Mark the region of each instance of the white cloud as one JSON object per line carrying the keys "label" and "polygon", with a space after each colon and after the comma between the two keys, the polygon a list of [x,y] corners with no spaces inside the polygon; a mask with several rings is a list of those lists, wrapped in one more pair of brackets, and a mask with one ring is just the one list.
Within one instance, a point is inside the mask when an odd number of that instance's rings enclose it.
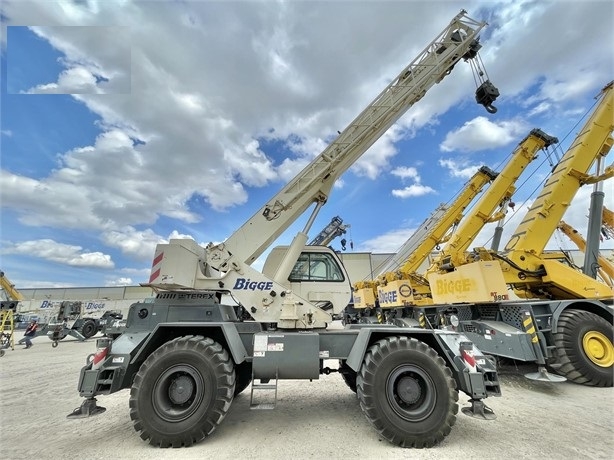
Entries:
{"label": "white cloud", "polygon": [[56,94],[79,93],[95,93],[99,92],[96,83],[96,77],[84,67],[73,67],[64,71],[59,75],[57,83],[41,84],[27,90],[25,93],[32,94]]}
{"label": "white cloud", "polygon": [[392,170],[391,174],[399,177],[403,179],[409,178],[420,181],[420,177],[416,168],[412,167],[399,167]]}
{"label": "white cloud", "polygon": [[92,267],[108,269],[114,268],[114,264],[110,255],[99,252],[85,252],[81,246],[59,243],[50,239],[41,239],[9,244],[5,244],[2,252],[5,254],[17,254],[44,259],[50,261],[75,267]]}
{"label": "white cloud", "polygon": [[506,145],[517,139],[520,134],[528,132],[525,122],[518,120],[514,120],[494,122],[482,116],[480,116],[462,124],[463,126],[454,131],[448,133],[440,148],[444,152],[460,151],[465,152],[472,152],[482,150],[492,149]]}
{"label": "white cloud", "polygon": [[416,230],[412,228],[405,228],[401,229],[397,229],[367,240],[361,243],[358,248],[359,251],[382,253],[396,253],[399,249],[409,238]]}
{"label": "white cloud", "polygon": [[422,196],[428,194],[435,193],[435,190],[430,187],[419,184],[412,184],[412,185],[405,187],[402,189],[396,189],[392,190],[392,195],[396,197],[403,198],[417,197]]}
{"label": "white cloud", "polygon": [[105,286],[109,287],[126,286],[131,286],[135,284],[132,278],[126,277],[118,277],[120,278],[110,279],[106,281]]}
{"label": "white cloud", "polygon": [[110,27],[86,26],[80,25],[66,26],[34,26],[30,29],[40,37],[48,41],[51,46],[64,54],[60,61],[65,69],[58,76],[57,82],[42,83],[23,92],[31,94],[84,94],[125,93],[130,92],[131,46],[130,28],[124,27]]}
{"label": "white cloud", "polygon": [[439,165],[447,169],[452,177],[456,177],[465,179],[469,179],[475,175],[475,174],[482,165],[475,165],[469,164],[468,160],[448,159],[441,159],[437,161]]}

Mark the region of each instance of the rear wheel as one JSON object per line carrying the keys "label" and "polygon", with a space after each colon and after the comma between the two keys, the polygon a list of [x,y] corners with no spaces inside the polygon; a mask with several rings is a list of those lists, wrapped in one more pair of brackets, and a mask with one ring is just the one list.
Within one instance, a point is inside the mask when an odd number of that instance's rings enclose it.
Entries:
{"label": "rear wheel", "polygon": [[563,312],[559,317],[557,331],[554,337],[555,344],[561,365],[556,371],[574,383],[602,387],[613,387],[614,348],[613,341],[613,329],[611,324],[603,318],[593,313],[581,310],[570,309]]}
{"label": "rear wheel", "polygon": [[86,321],[85,321],[80,330],[81,335],[86,339],[88,339],[92,337],[96,334],[97,330],[95,322],[92,320],[88,320]]}
{"label": "rear wheel", "polygon": [[373,344],[367,352],[357,378],[357,392],[362,410],[381,436],[394,444],[404,447],[430,447],[442,441],[449,433],[456,420],[458,395],[450,369],[446,366],[444,360],[428,345],[415,339],[404,337],[388,337]]}
{"label": "rear wheel", "polygon": [[209,338],[198,336],[187,336],[178,338],[164,344],[149,356],[141,366],[135,377],[130,394],[130,416],[134,423],[134,427],[143,440],[148,440],[151,445],[162,447],[175,447],[190,446],[200,441],[213,432],[225,416],[231,405],[235,388],[235,375],[232,362],[226,350],[218,343]]}

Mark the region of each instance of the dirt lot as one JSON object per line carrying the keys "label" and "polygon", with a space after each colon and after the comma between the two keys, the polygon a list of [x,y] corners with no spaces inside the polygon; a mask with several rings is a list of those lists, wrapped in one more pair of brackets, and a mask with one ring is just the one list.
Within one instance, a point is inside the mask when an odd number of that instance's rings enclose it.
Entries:
{"label": "dirt lot", "polygon": [[[500,370],[503,396],[485,401],[499,417],[494,421],[481,421],[459,414],[452,432],[440,446],[426,450],[411,450],[395,447],[380,438],[361,412],[355,394],[348,389],[339,375],[333,374],[312,382],[296,381],[280,381],[277,407],[274,411],[249,410],[249,389],[236,398],[226,418],[212,436],[196,446],[186,449],[156,449],[142,441],[132,427],[128,410],[128,390],[98,399],[98,403],[108,409],[105,413],[88,419],[68,420],[65,416],[82,402],[76,389],[79,371],[87,355],[95,351],[95,341],[79,342],[69,337],[54,349],[47,337],[37,337],[33,348],[26,350],[21,346],[9,351],[0,360],[0,442],[2,457],[8,459],[47,459],[68,458],[93,459],[181,459],[204,458],[229,459],[262,458],[325,458],[402,459],[495,458],[610,459],[614,448],[614,388],[590,388],[567,383],[554,384],[529,382],[521,374],[536,370],[526,366],[522,369],[511,367]],[[461,401],[464,406],[468,398],[461,393]]]}

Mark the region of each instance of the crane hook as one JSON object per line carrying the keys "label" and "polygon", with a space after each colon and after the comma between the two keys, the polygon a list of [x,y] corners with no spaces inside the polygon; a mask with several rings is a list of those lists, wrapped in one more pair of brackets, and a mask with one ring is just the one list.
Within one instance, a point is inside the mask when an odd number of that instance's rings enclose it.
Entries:
{"label": "crane hook", "polygon": [[497,108],[492,105],[492,104],[497,98],[500,94],[498,89],[489,81],[491,80],[485,80],[476,90],[475,96],[477,104],[483,105],[488,112],[492,114],[497,113]]}

